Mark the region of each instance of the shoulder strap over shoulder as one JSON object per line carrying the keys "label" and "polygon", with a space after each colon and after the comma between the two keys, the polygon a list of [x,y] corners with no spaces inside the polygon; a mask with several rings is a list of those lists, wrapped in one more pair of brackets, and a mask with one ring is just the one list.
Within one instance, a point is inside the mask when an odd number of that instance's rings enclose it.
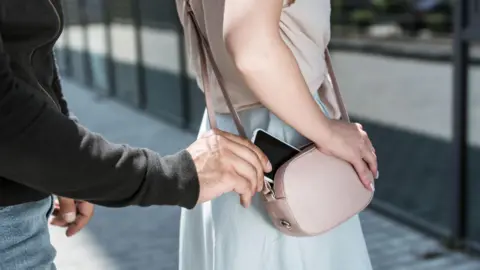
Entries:
{"label": "shoulder strap over shoulder", "polygon": [[330,54],[328,49],[325,49],[325,60],[330,78],[332,83],[333,88],[340,111],[342,119],[348,122],[350,121],[349,118],[348,112],[344,103],[339,87],[338,82],[336,78],[331,59]]}

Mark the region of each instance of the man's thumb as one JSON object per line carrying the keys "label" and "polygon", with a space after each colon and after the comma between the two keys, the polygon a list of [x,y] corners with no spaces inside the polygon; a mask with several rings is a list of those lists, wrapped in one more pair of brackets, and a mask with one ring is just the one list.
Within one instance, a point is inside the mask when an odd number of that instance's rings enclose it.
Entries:
{"label": "man's thumb", "polygon": [[72,199],[62,197],[58,197],[59,204],[60,210],[59,208],[59,212],[61,216],[65,221],[69,223],[73,223],[76,219],[76,205],[74,200]]}

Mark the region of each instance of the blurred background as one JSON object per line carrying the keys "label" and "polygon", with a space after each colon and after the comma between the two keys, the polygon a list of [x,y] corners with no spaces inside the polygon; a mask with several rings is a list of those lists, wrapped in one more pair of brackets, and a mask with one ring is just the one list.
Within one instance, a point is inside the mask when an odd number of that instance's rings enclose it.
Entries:
{"label": "blurred background", "polygon": [[[332,39],[330,44],[334,65],[347,106],[354,120],[361,122],[369,133],[377,150],[381,175],[377,187],[376,197],[371,206],[361,217],[373,265],[376,270],[403,269],[480,269],[480,122],[480,0],[332,0]],[[197,87],[187,62],[181,25],[178,20],[174,1],[136,0],[63,0],[66,22],[65,29],[56,47],[56,55],[70,106],[83,124],[113,141],[151,148],[163,154],[173,153],[194,141],[204,108],[204,97]],[[98,207],[94,219],[86,230],[72,239],[65,239],[62,229],[52,228],[52,235],[59,254],[57,261],[59,269],[177,269],[178,227],[179,209],[174,207],[111,209]]]}

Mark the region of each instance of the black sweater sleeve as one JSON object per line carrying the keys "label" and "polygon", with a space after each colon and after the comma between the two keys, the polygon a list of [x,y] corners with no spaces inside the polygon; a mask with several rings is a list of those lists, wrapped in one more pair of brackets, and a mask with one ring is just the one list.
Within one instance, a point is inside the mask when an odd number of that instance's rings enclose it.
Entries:
{"label": "black sweater sleeve", "polygon": [[192,158],[187,151],[181,151],[174,155],[162,157],[152,151],[111,143],[98,134],[91,132],[73,121],[52,106],[44,93],[15,77],[10,68],[8,57],[1,49],[0,40],[0,176],[41,191],[72,198],[85,200],[98,204],[113,207],[132,205],[146,206],[151,205],[177,205],[187,208],[193,208],[198,200],[199,187],[198,178]]}
{"label": "black sweater sleeve", "polygon": [[54,56],[54,52],[52,52],[52,56],[51,57],[52,61],[53,77],[53,81],[52,85],[53,91],[55,95],[59,101],[59,105],[62,113],[67,116],[71,119],[78,121],[78,120],[75,116],[69,109],[68,104],[63,94],[60,78],[59,74],[58,73],[58,68],[55,55]]}

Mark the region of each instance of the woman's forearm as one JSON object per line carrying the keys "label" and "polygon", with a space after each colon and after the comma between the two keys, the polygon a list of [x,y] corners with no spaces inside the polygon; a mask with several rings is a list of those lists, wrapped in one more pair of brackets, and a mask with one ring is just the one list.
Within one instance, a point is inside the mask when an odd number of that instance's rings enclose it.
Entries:
{"label": "woman's forearm", "polygon": [[328,121],[318,105],[311,95],[307,85],[294,56],[281,37],[279,30],[280,18],[283,8],[283,1],[279,0],[225,0],[223,27],[223,32],[226,48],[247,85],[268,109],[307,138],[318,144],[328,135]]}
{"label": "woman's forearm", "polygon": [[281,119],[294,128],[303,135],[313,141],[318,143],[327,136],[327,120],[317,103],[312,97],[310,92],[294,56],[280,37],[266,41],[258,40],[250,46],[244,46],[236,51],[229,49],[233,57],[237,67],[244,79],[247,85],[256,95],[264,105]]}
{"label": "woman's forearm", "polygon": [[[373,147],[367,135],[360,126],[342,121],[329,121],[311,95],[307,85],[294,56],[280,35],[281,16],[284,8],[282,0],[225,0],[223,23],[223,36],[226,47],[247,85],[256,95],[264,105],[280,118],[299,132],[322,148],[324,152],[340,158],[351,163],[367,187],[371,184],[371,176],[368,172],[368,168],[374,175],[377,171],[376,155],[372,152]],[[365,166],[367,161],[369,168]]]}

